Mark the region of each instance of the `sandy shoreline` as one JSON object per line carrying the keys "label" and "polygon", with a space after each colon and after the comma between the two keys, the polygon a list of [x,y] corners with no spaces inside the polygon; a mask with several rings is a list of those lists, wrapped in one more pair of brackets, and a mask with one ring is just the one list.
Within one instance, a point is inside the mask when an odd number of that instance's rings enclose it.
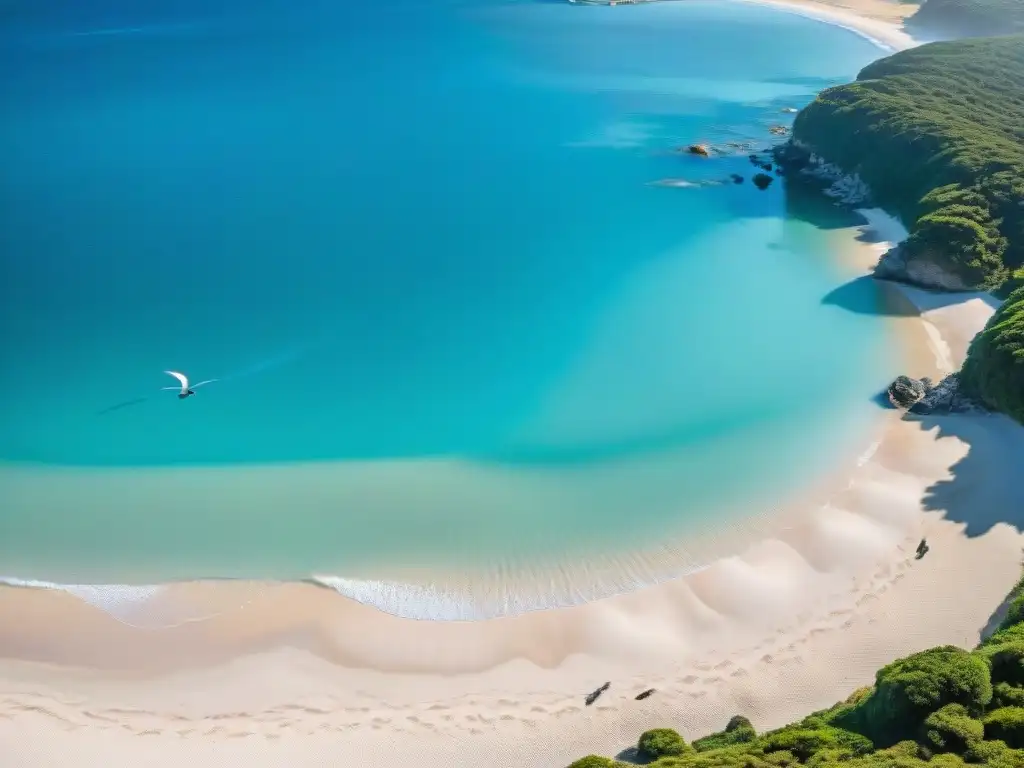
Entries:
{"label": "sandy shoreline", "polygon": [[[1020,572],[1024,535],[1004,522],[1024,523],[1024,489],[1007,487],[1014,467],[1024,466],[1024,429],[1001,416],[980,415],[903,419],[892,411],[880,418],[877,450],[839,472],[770,522],[771,531],[754,544],[723,536],[717,546],[734,554],[691,576],[583,605],[478,622],[429,622],[397,618],[310,585],[233,582],[180,585],[160,599],[187,604],[189,614],[213,617],[154,632],[129,626],[63,591],[0,588],[0,761],[4,768],[213,765],[280,766],[395,765],[558,768],[589,752],[615,755],[648,727],[671,726],[690,738],[722,728],[732,714],[743,713],[760,729],[777,726],[835,702],[872,680],[876,669],[896,657],[937,644],[973,645]],[[960,366],[970,340],[992,313],[992,301],[981,295],[945,296],[887,284],[885,308],[906,348],[908,374],[936,376]],[[898,223],[876,211],[868,211],[862,246],[847,253],[852,276],[864,274],[886,242],[900,238]],[[583,694],[608,680],[613,686],[592,708],[583,706]],[[894,3],[847,0],[858,13]],[[924,560],[914,560],[914,548],[924,535],[932,547]],[[632,696],[651,686],[658,692],[640,703]],[[822,8],[810,2],[769,4]]]}

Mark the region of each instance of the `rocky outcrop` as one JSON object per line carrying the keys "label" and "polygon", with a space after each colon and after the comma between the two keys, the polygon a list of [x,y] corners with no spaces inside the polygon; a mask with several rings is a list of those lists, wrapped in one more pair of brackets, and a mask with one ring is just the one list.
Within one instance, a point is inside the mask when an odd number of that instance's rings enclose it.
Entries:
{"label": "rocky outcrop", "polygon": [[873,271],[875,277],[914,285],[926,288],[955,292],[970,290],[970,286],[966,285],[962,278],[944,269],[937,263],[937,259],[930,258],[924,254],[908,254],[905,246],[900,244],[884,253]]}
{"label": "rocky outcrop", "polygon": [[895,407],[908,409],[922,399],[927,393],[930,382],[929,378],[915,379],[901,374],[890,385],[888,389],[889,400]]}
{"label": "rocky outcrop", "polygon": [[902,375],[896,378],[888,389],[889,398],[893,405],[916,415],[960,413],[985,410],[981,405],[962,392],[958,372],[944,378],[937,384],[933,384],[928,377],[917,379]]}
{"label": "rocky outcrop", "polygon": [[975,411],[985,411],[984,406],[964,393],[961,386],[959,373],[955,373],[946,377],[935,386],[929,388],[924,397],[909,409],[911,413],[919,414],[965,413]]}
{"label": "rocky outcrop", "polygon": [[787,173],[796,172],[819,181],[823,187],[823,193],[843,205],[858,206],[870,204],[871,194],[868,186],[857,173],[849,173],[835,164],[827,162],[807,145],[795,138],[772,151],[776,162],[783,166]]}

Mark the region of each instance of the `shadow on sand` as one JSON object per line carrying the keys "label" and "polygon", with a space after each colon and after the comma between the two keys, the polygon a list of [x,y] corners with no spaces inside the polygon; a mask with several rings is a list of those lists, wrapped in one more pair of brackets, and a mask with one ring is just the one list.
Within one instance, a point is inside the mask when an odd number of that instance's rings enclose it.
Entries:
{"label": "shadow on sand", "polygon": [[889,295],[891,286],[868,275],[863,275],[847,282],[832,290],[821,299],[821,304],[837,306],[854,313],[884,317],[911,317],[920,314],[909,301],[893,301]]}
{"label": "shadow on sand", "polygon": [[968,453],[950,468],[950,478],[936,482],[927,489],[923,501],[925,510],[943,512],[947,519],[964,524],[966,536],[973,537],[983,535],[999,523],[1006,523],[1020,530],[1024,528],[1024,484],[1018,482],[1024,463],[1024,428],[1006,416],[995,414],[959,414],[961,415],[923,416],[907,415],[906,419],[916,421],[926,430],[938,429],[938,439],[957,438],[968,446]]}

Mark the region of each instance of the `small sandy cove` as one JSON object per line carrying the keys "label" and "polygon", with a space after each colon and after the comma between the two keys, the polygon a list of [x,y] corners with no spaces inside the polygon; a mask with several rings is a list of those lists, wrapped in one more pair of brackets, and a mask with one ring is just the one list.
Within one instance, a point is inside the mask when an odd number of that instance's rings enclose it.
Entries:
{"label": "small sandy cove", "polygon": [[[177,596],[217,617],[162,630],[133,629],[65,592],[0,588],[0,764],[5,768],[217,767],[420,766],[427,768],[560,768],[585,753],[617,754],[648,727],[672,726],[691,738],[722,728],[732,714],[746,714],[760,730],[780,725],[844,698],[893,658],[939,644],[974,645],[1021,572],[1024,536],[1007,522],[1024,526],[1024,429],[998,415],[965,415],[904,419],[895,411],[880,412],[877,447],[786,511],[779,533],[687,577],[581,606],[478,622],[424,622],[395,618],[313,586],[228,583],[179,585]],[[934,376],[959,367],[969,342],[993,311],[993,300],[983,295],[942,296],[887,284],[886,305],[895,331],[907,344],[907,374]],[[887,242],[900,239],[899,225],[876,211],[868,211],[856,248],[848,248],[852,278],[863,274]],[[610,688],[590,707],[584,695],[608,680]],[[890,3],[848,0],[858,13]],[[923,560],[914,557],[922,536],[931,546]],[[642,702],[633,698],[648,687],[657,691]]]}

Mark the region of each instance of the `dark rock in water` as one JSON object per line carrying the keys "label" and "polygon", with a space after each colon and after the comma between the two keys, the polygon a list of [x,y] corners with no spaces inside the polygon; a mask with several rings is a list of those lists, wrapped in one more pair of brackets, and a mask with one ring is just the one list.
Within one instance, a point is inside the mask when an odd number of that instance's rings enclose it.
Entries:
{"label": "dark rock in water", "polygon": [[593,704],[601,694],[608,690],[610,686],[610,682],[607,682],[586,696],[584,705],[589,706]]}
{"label": "dark rock in water", "polygon": [[653,688],[652,688],[646,690],[635,696],[635,700],[643,700],[647,698],[657,691]]}
{"label": "dark rock in water", "polygon": [[927,385],[925,381],[912,378],[901,374],[889,385],[888,392],[890,403],[899,408],[908,409],[922,399],[927,392]]}
{"label": "dark rock in water", "polygon": [[754,185],[761,190],[765,190],[774,180],[774,178],[764,173],[757,173],[752,180]]}
{"label": "dark rock in water", "polygon": [[787,170],[799,171],[807,168],[810,164],[810,153],[806,148],[796,145],[791,140],[775,147],[771,149],[771,154],[778,165],[783,167]]}
{"label": "dark rock in water", "polygon": [[685,148],[685,151],[690,154],[705,157],[710,157],[710,148],[705,144],[692,144]]}
{"label": "dark rock in water", "polygon": [[730,177],[734,184],[742,184],[745,178],[741,175],[735,173],[730,175]]}
{"label": "dark rock in water", "polygon": [[772,163],[764,159],[760,156],[756,154],[752,154],[748,156],[749,161],[755,166],[765,171],[772,171]]}
{"label": "dark rock in water", "polygon": [[788,127],[781,125],[773,125],[768,128],[768,130],[771,134],[781,136],[786,135],[790,132]]}
{"label": "dark rock in water", "polygon": [[779,112],[791,114],[796,113],[799,111],[797,108],[789,107],[783,107]]}

